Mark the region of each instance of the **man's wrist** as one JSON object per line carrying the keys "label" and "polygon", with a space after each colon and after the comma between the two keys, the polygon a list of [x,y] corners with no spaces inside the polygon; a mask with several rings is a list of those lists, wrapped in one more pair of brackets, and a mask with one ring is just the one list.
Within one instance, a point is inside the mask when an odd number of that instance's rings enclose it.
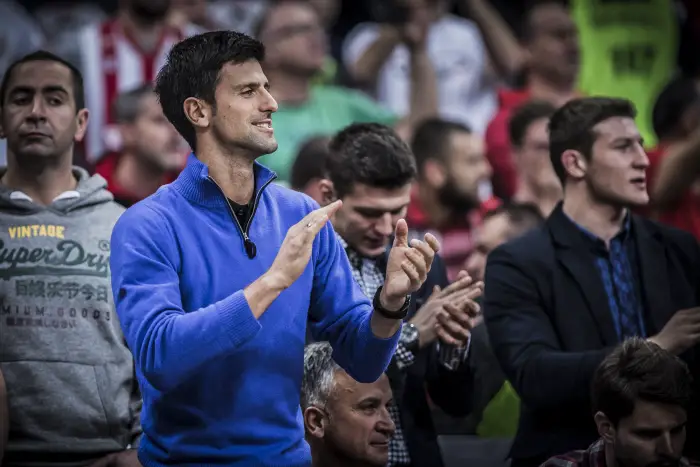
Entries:
{"label": "man's wrist", "polygon": [[265,288],[271,291],[275,292],[280,293],[289,287],[292,284],[287,284],[285,280],[282,275],[272,270],[268,270],[267,272],[262,275],[260,279]]}
{"label": "man's wrist", "polygon": [[406,300],[406,295],[398,298],[391,298],[386,296],[385,289],[382,289],[379,298],[379,303],[383,309],[389,312],[397,313],[401,310],[404,305]]}

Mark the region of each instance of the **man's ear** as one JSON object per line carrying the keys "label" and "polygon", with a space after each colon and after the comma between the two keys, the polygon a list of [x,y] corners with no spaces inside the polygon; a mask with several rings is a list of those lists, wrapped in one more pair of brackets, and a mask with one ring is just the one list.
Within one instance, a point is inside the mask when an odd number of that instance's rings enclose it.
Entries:
{"label": "man's ear", "polygon": [[318,439],[322,439],[324,436],[328,421],[324,412],[320,409],[313,406],[305,408],[303,415],[305,429],[307,436],[311,436]]}
{"label": "man's ear", "polygon": [[599,411],[594,415],[594,419],[599,435],[605,442],[610,444],[613,443],[615,436],[615,428],[613,424],[603,412]]}
{"label": "man's ear", "polygon": [[319,190],[321,198],[320,204],[323,206],[330,204],[336,200],[337,198],[334,187],[332,181],[326,178],[322,178],[318,183]]}

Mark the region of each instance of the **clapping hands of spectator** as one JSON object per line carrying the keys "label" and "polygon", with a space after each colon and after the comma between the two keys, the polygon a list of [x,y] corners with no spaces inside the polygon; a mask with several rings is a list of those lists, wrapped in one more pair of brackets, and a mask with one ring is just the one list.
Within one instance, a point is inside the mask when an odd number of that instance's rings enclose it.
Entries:
{"label": "clapping hands of spectator", "polygon": [[466,345],[471,330],[481,319],[479,306],[474,300],[483,293],[483,282],[476,282],[463,270],[454,282],[444,289],[436,286],[427,302],[418,310],[416,314],[409,322],[418,328],[419,335],[419,346],[424,347],[437,339],[446,344],[460,346]]}

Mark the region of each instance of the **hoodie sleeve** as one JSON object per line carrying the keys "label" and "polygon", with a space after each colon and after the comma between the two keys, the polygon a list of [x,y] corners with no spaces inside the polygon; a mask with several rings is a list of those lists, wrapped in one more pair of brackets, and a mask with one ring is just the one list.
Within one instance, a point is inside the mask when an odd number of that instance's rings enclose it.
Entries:
{"label": "hoodie sleeve", "polygon": [[319,232],[314,249],[314,283],[311,300],[310,321],[310,329],[315,340],[320,341],[329,341],[333,348],[333,359],[352,377],[359,382],[368,383],[376,381],[386,370],[394,354],[400,333],[400,329],[389,340],[376,337],[371,328],[372,305],[369,299],[365,296],[354,278],[349,260],[330,223]]}
{"label": "hoodie sleeve", "polygon": [[180,255],[174,235],[165,217],[142,202],[128,210],[117,221],[112,234],[110,264],[112,275],[112,288],[117,312],[128,344],[134,356],[136,366],[149,384],[160,391],[166,391],[177,386],[211,360],[233,353],[257,334],[261,327],[253,315],[242,290],[208,306],[187,312],[182,307],[179,279]]}

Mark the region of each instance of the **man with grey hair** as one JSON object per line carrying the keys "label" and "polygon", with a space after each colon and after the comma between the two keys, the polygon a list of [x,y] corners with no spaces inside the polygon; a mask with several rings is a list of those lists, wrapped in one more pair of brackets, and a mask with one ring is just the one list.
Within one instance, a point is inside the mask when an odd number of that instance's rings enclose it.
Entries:
{"label": "man with grey hair", "polygon": [[304,371],[301,393],[301,404],[307,441],[310,445],[314,467],[383,467],[388,463],[389,441],[394,432],[395,426],[387,409],[393,398],[388,376],[382,375],[377,381],[367,384],[359,383],[350,377],[332,358],[333,349],[328,342],[316,342],[306,346],[304,354]]}
{"label": "man with grey hair", "polygon": [[109,190],[114,194],[116,202],[128,207],[152,194],[162,185],[174,180],[183,166],[186,152],[183,141],[163,113],[151,84],[145,84],[120,94],[114,103],[112,109],[113,119],[117,125],[120,151],[106,154],[96,166],[96,172],[107,180]]}

